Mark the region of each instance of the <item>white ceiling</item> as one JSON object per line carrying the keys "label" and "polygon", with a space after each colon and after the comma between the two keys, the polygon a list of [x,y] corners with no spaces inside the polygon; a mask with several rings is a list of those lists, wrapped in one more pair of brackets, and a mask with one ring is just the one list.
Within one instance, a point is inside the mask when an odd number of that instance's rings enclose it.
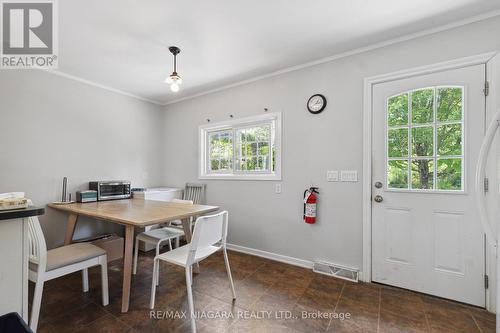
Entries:
{"label": "white ceiling", "polygon": [[[71,1],[59,1],[59,71],[161,103],[165,103],[198,93],[339,53],[500,9],[500,1],[484,0],[334,0],[224,0],[196,1],[150,0],[146,1],[126,0],[77,0]],[[181,53],[178,57],[178,71],[184,82],[179,93],[172,93],[163,81],[172,69],[172,58],[167,48],[170,44],[181,47]]]}

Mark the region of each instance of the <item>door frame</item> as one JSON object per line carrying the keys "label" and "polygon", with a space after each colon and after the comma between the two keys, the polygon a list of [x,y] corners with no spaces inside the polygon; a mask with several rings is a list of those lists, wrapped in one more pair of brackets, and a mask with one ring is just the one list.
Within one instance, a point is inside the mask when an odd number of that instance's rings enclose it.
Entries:
{"label": "door frame", "polygon": [[[408,78],[450,70],[474,65],[485,64],[499,52],[495,51],[433,64],[416,67],[390,73],[364,78],[363,118],[363,200],[363,268],[361,276],[361,280],[365,282],[372,282],[372,276],[371,271],[372,269],[372,202],[371,198],[372,194],[372,132],[373,96],[373,85]],[[486,271],[490,277],[490,282],[495,281],[495,272],[491,271],[488,264],[489,260],[488,256],[491,251],[485,251],[486,256]],[[491,288],[486,290],[486,307],[489,311],[493,302],[489,301],[494,295],[489,295]]]}

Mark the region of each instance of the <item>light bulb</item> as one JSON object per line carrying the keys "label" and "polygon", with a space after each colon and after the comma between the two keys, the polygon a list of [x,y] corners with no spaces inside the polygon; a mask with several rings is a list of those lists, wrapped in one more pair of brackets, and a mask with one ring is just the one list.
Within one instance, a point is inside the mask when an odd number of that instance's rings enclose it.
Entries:
{"label": "light bulb", "polygon": [[168,84],[172,84],[174,81],[171,76],[168,76],[165,80],[164,82]]}
{"label": "light bulb", "polygon": [[182,84],[182,80],[180,76],[177,76],[176,82],[178,85]]}
{"label": "light bulb", "polygon": [[174,92],[178,92],[180,88],[178,84],[176,83],[172,83],[170,86],[171,91]]}

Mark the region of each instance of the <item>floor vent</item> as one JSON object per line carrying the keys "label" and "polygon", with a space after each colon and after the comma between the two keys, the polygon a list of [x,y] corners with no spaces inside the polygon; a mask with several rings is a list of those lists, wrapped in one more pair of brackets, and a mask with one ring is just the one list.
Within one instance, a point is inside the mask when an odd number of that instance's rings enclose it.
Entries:
{"label": "floor vent", "polygon": [[354,282],[358,282],[359,278],[359,270],[357,269],[339,265],[325,262],[318,261],[314,262],[313,269],[314,272],[335,277],[346,280]]}

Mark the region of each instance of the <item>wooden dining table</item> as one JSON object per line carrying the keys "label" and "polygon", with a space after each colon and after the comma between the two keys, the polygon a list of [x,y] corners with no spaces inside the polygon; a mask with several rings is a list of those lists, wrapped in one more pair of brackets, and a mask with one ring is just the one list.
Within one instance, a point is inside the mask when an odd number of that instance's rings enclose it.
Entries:
{"label": "wooden dining table", "polygon": [[137,199],[127,199],[123,200],[102,201],[87,203],[49,204],[48,207],[68,213],[67,227],[66,231],[64,245],[71,244],[78,219],[79,216],[84,216],[99,220],[122,225],[125,227],[125,238],[123,268],[122,312],[127,312],[129,308],[131,282],[134,233],[135,227],[144,227],[164,223],[175,220],[181,220],[187,242],[191,242],[191,236],[190,219],[212,212],[218,211],[219,207],[206,205],[189,205],[178,203],[156,201]]}

